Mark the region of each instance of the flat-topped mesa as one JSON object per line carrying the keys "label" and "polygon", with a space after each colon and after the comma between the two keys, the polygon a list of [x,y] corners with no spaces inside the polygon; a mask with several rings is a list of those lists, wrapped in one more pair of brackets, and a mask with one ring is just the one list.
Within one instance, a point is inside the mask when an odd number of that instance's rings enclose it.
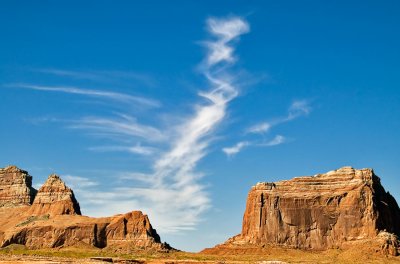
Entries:
{"label": "flat-topped mesa", "polygon": [[348,167],[343,168],[323,174],[318,174],[314,176],[298,177],[288,180],[271,183],[259,183],[252,187],[248,195],[241,234],[231,239],[226,243],[241,244],[246,243],[256,245],[262,245],[271,244],[306,249],[327,249],[333,247],[340,247],[347,241],[356,241],[376,238],[381,231],[386,231],[395,235],[400,236],[400,209],[394,198],[382,187],[379,177],[375,175],[372,169],[363,169],[359,170]]}
{"label": "flat-topped mesa", "polygon": [[32,204],[36,193],[36,191],[32,186],[32,177],[25,171],[20,169],[15,166],[9,166],[4,168],[0,168],[0,208],[9,208],[22,206],[26,206]]}
{"label": "flat-topped mesa", "polygon": [[42,215],[46,214],[55,215],[72,214],[76,214],[81,215],[80,206],[76,199],[72,190],[69,187],[68,188],[58,175],[52,174],[48,178],[42,187],[38,191],[29,212],[32,215]]}

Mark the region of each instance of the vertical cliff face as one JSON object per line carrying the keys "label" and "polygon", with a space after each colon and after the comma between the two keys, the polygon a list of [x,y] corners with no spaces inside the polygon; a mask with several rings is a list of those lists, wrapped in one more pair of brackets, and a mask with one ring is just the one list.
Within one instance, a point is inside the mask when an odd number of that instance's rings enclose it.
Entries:
{"label": "vertical cliff face", "polygon": [[55,215],[72,214],[76,214],[80,215],[81,213],[79,204],[76,199],[72,190],[68,187],[65,184],[58,175],[52,174],[48,178],[42,187],[38,191],[31,207],[29,213],[33,215],[39,215],[48,214]]}
{"label": "vertical cliff face", "polygon": [[250,190],[243,219],[242,231],[239,237],[243,241],[253,244],[270,244],[281,245],[298,248],[325,249],[335,246],[340,246],[344,241],[358,240],[376,237],[380,230],[400,235],[400,210],[394,198],[384,190],[379,179],[371,169],[356,170],[350,167],[345,167],[338,170],[309,177],[299,177],[291,180],[272,183],[259,183]]}
{"label": "vertical cliff face", "polygon": [[3,207],[9,208],[29,205],[32,203],[36,193],[36,190],[32,186],[32,177],[25,171],[18,168],[14,166],[9,166],[5,168],[0,168],[0,208]]}

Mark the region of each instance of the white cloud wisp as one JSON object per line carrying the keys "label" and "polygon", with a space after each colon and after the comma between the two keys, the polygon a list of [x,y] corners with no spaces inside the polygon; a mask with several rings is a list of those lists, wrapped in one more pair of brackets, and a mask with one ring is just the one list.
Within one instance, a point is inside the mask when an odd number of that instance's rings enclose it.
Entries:
{"label": "white cloud wisp", "polygon": [[134,96],[122,93],[106,91],[89,89],[85,89],[76,87],[58,86],[46,86],[27,84],[18,84],[10,84],[6,86],[28,89],[34,90],[54,92],[58,92],[82,95],[94,97],[105,98],[105,99],[117,101],[132,104],[139,104],[146,107],[159,107],[160,103],[155,100],[142,97]]}
{"label": "white cloud wisp", "polygon": [[78,129],[83,129],[87,131],[91,131],[97,135],[102,136],[108,137],[116,139],[125,139],[127,142],[134,138],[140,138],[143,140],[150,142],[161,142],[167,140],[167,136],[158,129],[152,126],[142,124],[138,123],[136,119],[132,117],[125,115],[119,115],[119,118],[93,117],[88,117],[82,118],[76,121],[73,121],[69,128]]}
{"label": "white cloud wisp", "polygon": [[146,146],[142,146],[141,144],[137,143],[136,145],[132,146],[106,146],[90,147],[89,150],[97,152],[125,152],[146,156],[153,155],[157,150],[158,149],[152,147]]}
{"label": "white cloud wisp", "polygon": [[[263,135],[269,132],[274,126],[291,121],[300,117],[308,115],[312,109],[308,100],[296,100],[289,106],[288,112],[286,116],[282,118],[276,119],[270,122],[264,121],[256,124],[246,129],[246,134],[259,134]],[[226,147],[221,150],[229,157],[231,157],[238,153],[245,147],[253,146],[262,147],[269,147],[279,145],[288,141],[283,135],[277,135],[269,141],[265,142],[243,141],[239,142],[231,147]]]}
{"label": "white cloud wisp", "polygon": [[208,29],[211,34],[218,38],[213,42],[206,42],[209,49],[209,53],[207,59],[208,65],[212,66],[221,62],[234,62],[234,55],[233,57],[234,48],[228,44],[229,42],[241,35],[249,32],[250,28],[248,23],[241,18],[237,17],[227,19],[223,19],[211,18],[207,20]]}
{"label": "white cloud wisp", "polygon": [[[212,86],[211,90],[199,93],[200,96],[209,100],[207,103],[195,106],[195,114],[184,122],[177,130],[177,137],[169,150],[156,161],[154,167],[154,172],[151,176],[154,184],[152,188],[141,188],[125,189],[125,191],[146,199],[152,203],[152,208],[146,209],[154,212],[158,227],[166,231],[174,231],[194,228],[200,219],[200,215],[210,206],[210,201],[203,185],[199,183],[202,173],[196,170],[197,163],[206,155],[213,133],[226,115],[226,109],[229,102],[237,96],[238,90],[230,80],[228,73],[224,71],[224,78],[220,73],[217,77],[213,67],[233,62],[233,54],[234,48],[230,45],[230,41],[249,31],[249,25],[239,17],[227,19],[216,19],[212,18],[207,21],[209,33],[217,39],[213,42],[207,42],[208,53],[207,64],[204,74],[210,82]],[[162,223],[157,221],[157,217],[163,217]],[[180,219],[178,224],[175,219]]]}
{"label": "white cloud wisp", "polygon": [[33,72],[37,72],[41,73],[54,75],[56,76],[69,78],[83,80],[87,80],[104,83],[105,82],[112,83],[119,82],[122,80],[128,81],[131,83],[132,81],[141,83],[147,86],[155,86],[155,80],[151,76],[139,72],[129,71],[103,70],[79,70],[81,71],[74,70],[70,70],[50,68],[42,68],[40,69],[32,69]]}
{"label": "white cloud wisp", "polygon": [[[204,175],[197,167],[200,160],[208,154],[209,147],[219,126],[226,119],[228,104],[240,94],[236,83],[229,70],[237,58],[234,55],[236,39],[250,30],[248,23],[240,17],[231,17],[227,18],[211,18],[207,20],[207,29],[211,40],[204,42],[207,54],[200,68],[201,72],[209,83],[209,87],[198,92],[201,102],[193,104],[193,113],[178,120],[182,120],[177,126],[153,125],[143,124],[130,115],[114,113],[106,116],[89,116],[65,121],[67,128],[82,130],[90,134],[125,143],[118,145],[105,145],[88,148],[93,151],[103,152],[112,151],[124,151],[148,157],[152,165],[145,171],[123,173],[117,180],[110,178],[112,186],[108,186],[107,191],[100,191],[100,182],[92,181],[88,178],[66,175],[65,179],[70,186],[75,186],[77,194],[82,198],[84,213],[93,216],[104,216],[113,213],[123,213],[134,209],[143,211],[149,215],[153,225],[162,233],[194,229],[202,218],[202,214],[212,206],[205,184],[200,180]],[[79,95],[122,103],[129,109],[131,105],[138,104],[152,108],[160,106],[159,101],[115,92],[63,86],[45,86],[26,84],[15,84],[10,86],[47,92],[56,92]],[[78,72],[46,69],[42,72],[74,79],[102,80],[97,72]],[[157,124],[155,119],[150,124]],[[236,147],[241,149],[245,145]],[[139,142],[144,142],[143,147]]]}
{"label": "white cloud wisp", "polygon": [[266,122],[262,122],[262,123],[257,124],[247,129],[247,133],[261,134],[266,133],[270,130],[272,125],[270,123]]}
{"label": "white cloud wisp", "polygon": [[[239,17],[224,19],[211,18],[207,20],[208,31],[214,40],[205,43],[208,52],[202,72],[212,86],[209,90],[199,92],[199,96],[204,99],[203,102],[194,105],[195,112],[167,134],[165,142],[171,142],[170,147],[155,159],[153,165],[153,173],[129,173],[121,176],[126,187],[116,187],[111,194],[106,194],[107,201],[99,197],[86,197],[99,203],[99,199],[104,200],[103,207],[92,214],[101,216],[107,209],[119,214],[119,209],[128,210],[134,206],[138,209],[145,211],[150,217],[154,226],[162,233],[177,232],[184,230],[194,229],[201,218],[202,213],[212,205],[204,184],[200,180],[204,174],[196,168],[198,163],[208,153],[208,148],[219,125],[226,117],[227,106],[238,94],[238,89],[233,82],[227,68],[234,60],[234,48],[231,42],[243,34],[249,31],[249,24]],[[128,133],[134,136],[143,136],[152,133],[156,139],[160,136],[158,132],[148,129],[143,133],[131,128]],[[116,129],[120,133],[127,130],[120,125],[113,122],[107,132],[112,133]],[[80,125],[89,126],[110,121],[96,120],[86,120]],[[107,204],[112,204],[118,201],[119,205],[118,209],[107,208]],[[142,187],[130,187],[129,180],[133,182],[140,182]]]}
{"label": "white cloud wisp", "polygon": [[238,143],[231,147],[226,147],[221,150],[229,157],[232,157],[237,154],[241,151],[246,147],[254,146],[259,147],[270,147],[279,145],[284,143],[287,141],[285,137],[281,135],[276,135],[275,137],[270,140],[265,142],[245,141],[238,142]]}
{"label": "white cloud wisp", "polygon": [[242,149],[250,144],[251,143],[247,141],[238,142],[238,143],[232,147],[227,147],[222,149],[223,152],[229,157],[234,155],[240,152]]}
{"label": "white cloud wisp", "polygon": [[269,122],[265,121],[262,122],[254,125],[246,130],[248,131],[246,132],[251,133],[260,134],[268,132],[271,128],[280,124],[288,122],[303,116],[307,116],[312,110],[311,105],[310,107],[310,102],[306,100],[295,100],[290,106],[287,114],[285,117],[279,118]]}
{"label": "white cloud wisp", "polygon": [[286,142],[286,138],[284,136],[280,135],[276,135],[273,139],[267,142],[262,143],[258,144],[258,146],[262,146],[267,147],[274,146],[282,144]]}

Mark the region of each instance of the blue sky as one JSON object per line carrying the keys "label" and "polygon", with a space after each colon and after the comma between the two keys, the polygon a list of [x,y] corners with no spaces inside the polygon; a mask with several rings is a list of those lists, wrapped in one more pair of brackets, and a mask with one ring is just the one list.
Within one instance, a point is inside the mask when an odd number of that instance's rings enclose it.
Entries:
{"label": "blue sky", "polygon": [[34,175],[34,184],[39,187],[51,172],[59,173],[75,191],[84,214],[95,216],[109,215],[139,209],[144,210],[163,239],[177,248],[194,251],[220,243],[239,232],[248,190],[258,181],[276,181],[302,175],[313,175],[349,165],[356,168],[373,167],[387,189],[400,201],[400,142],[398,135],[400,128],[400,37],[398,33],[400,22],[398,1],[244,1],[142,1],[3,1],[0,6],[0,85],[1,143],[0,166],[15,164]]}

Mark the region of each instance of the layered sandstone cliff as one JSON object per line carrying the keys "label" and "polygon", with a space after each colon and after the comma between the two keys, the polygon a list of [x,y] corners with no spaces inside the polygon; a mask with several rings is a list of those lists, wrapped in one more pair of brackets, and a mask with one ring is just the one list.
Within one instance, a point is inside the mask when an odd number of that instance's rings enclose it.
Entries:
{"label": "layered sandstone cliff", "polygon": [[3,226],[0,232],[0,247],[4,247],[12,244],[21,244],[30,249],[49,248],[72,246],[91,246],[99,248],[106,248],[126,250],[136,250],[143,249],[162,250],[169,249],[169,245],[161,243],[160,238],[156,232],[152,227],[147,216],[139,211],[135,211],[125,214],[102,218],[93,218],[77,215],[61,215],[51,216],[47,215],[37,216],[18,217],[19,212],[14,213],[14,218],[19,219],[11,224],[2,222]]}
{"label": "layered sandstone cliff", "polygon": [[108,249],[129,251],[136,250],[167,250],[171,249],[169,245],[161,242],[160,238],[155,229],[153,229],[147,216],[139,211],[135,211],[110,217],[96,218],[82,216],[79,205],[72,190],[56,175],[51,175],[37,193],[31,186],[32,178],[27,172],[12,166],[0,170],[0,248],[13,244],[21,244],[31,249],[60,247],[82,245]]}
{"label": "layered sandstone cliff", "polygon": [[306,177],[299,177],[289,180],[271,183],[261,182],[252,187],[248,195],[243,221],[242,233],[228,240],[226,244],[239,245],[274,245],[305,249],[326,249],[334,247],[343,247],[349,241],[359,241],[371,239],[381,239],[384,243],[383,248],[389,253],[395,255],[398,249],[397,238],[400,234],[400,210],[395,200],[382,186],[380,180],[371,169],[365,169],[357,170],[350,167],[343,168],[323,174]]}
{"label": "layered sandstone cliff", "polygon": [[72,190],[68,187],[65,184],[58,175],[52,174],[48,178],[41,188],[38,191],[34,199],[32,206],[30,207],[29,214],[34,215],[39,215],[48,214],[55,215],[72,214],[76,214],[81,215],[80,206],[76,199]]}
{"label": "layered sandstone cliff", "polygon": [[5,168],[0,168],[0,207],[15,207],[29,205],[32,203],[36,193],[36,190],[32,186],[32,177],[25,171],[18,168],[14,166],[9,166]]}

